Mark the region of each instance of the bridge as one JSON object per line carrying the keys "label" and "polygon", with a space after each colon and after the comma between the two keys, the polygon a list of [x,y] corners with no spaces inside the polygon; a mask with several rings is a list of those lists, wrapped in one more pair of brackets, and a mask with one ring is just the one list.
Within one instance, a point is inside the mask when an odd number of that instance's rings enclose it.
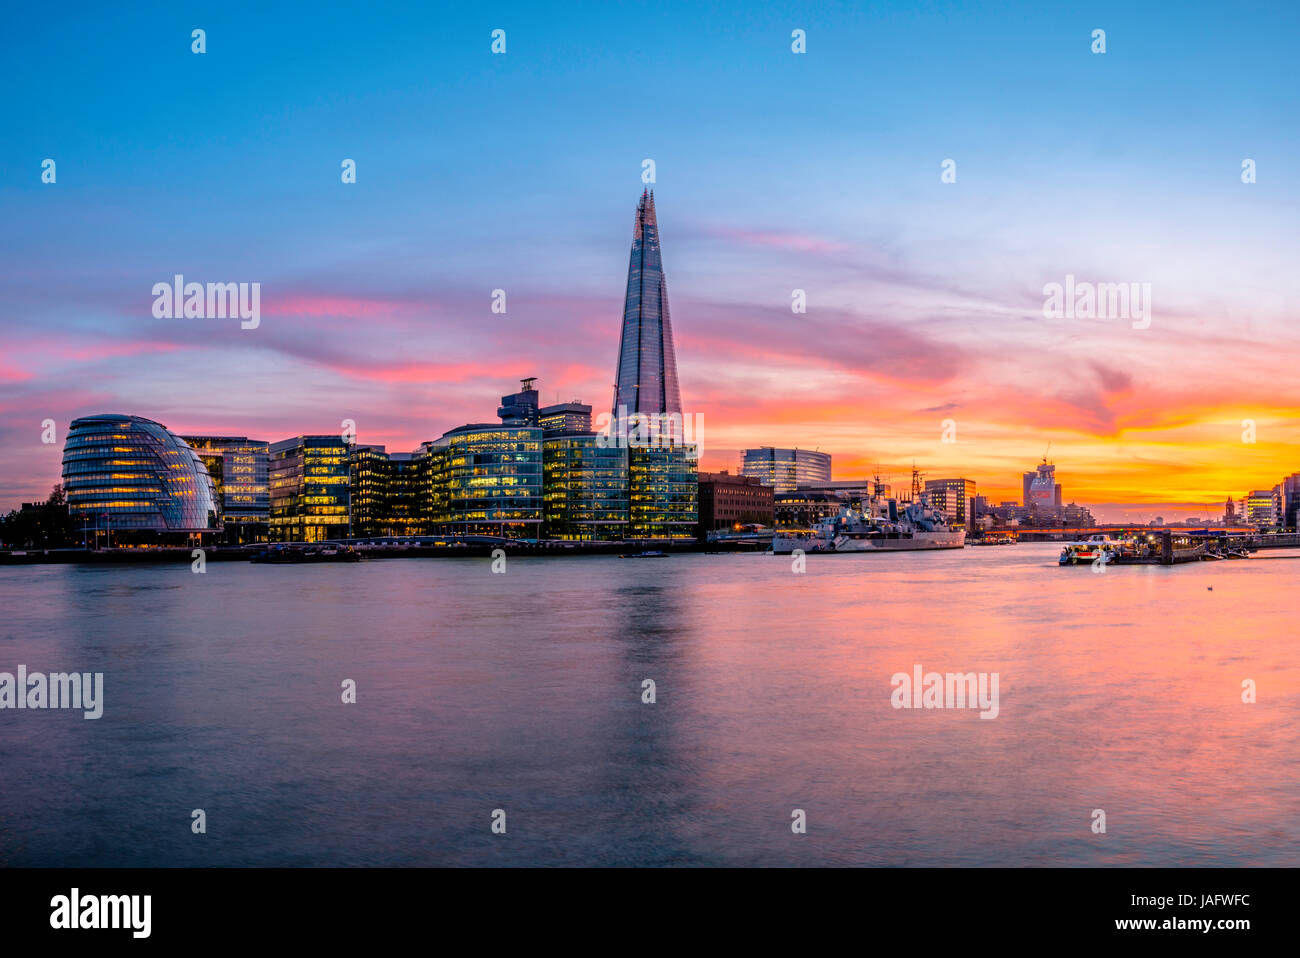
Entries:
{"label": "bridge", "polygon": [[1226,536],[1298,535],[1294,533],[1261,533],[1257,528],[1249,526],[1217,527],[1213,528],[1176,525],[1153,526],[1143,525],[1117,525],[1113,524],[1082,527],[1019,527],[991,529],[984,532],[982,538],[1008,538],[1023,541],[1057,541],[1087,538],[1091,535],[1104,534],[1117,538],[1151,534],[1159,535],[1167,532],[1175,536],[1191,536],[1203,538],[1218,538]]}

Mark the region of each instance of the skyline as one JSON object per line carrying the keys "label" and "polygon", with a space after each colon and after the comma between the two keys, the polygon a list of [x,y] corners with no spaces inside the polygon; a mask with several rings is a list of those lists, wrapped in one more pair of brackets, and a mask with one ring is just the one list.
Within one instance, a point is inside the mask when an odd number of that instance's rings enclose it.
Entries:
{"label": "skyline", "polygon": [[[870,476],[878,459],[896,479],[914,458],[930,476],[966,475],[992,500],[1019,499],[1019,475],[1051,445],[1067,494],[1105,520],[1200,513],[1295,472],[1300,398],[1283,346],[1294,316],[1298,145],[1288,118],[1300,104],[1286,62],[1293,9],[1241,18],[1205,7],[1183,20],[1101,6],[1084,18],[1019,5],[1001,13],[765,9],[740,22],[683,8],[661,21],[638,5],[546,16],[521,8],[449,12],[437,30],[396,11],[386,25],[358,24],[331,6],[306,25],[286,12],[205,15],[209,52],[193,56],[179,13],[85,14],[97,41],[84,50],[52,42],[57,27],[24,10],[4,41],[13,119],[0,134],[0,190],[13,228],[1,242],[0,508],[43,498],[57,478],[62,432],[75,417],[115,410],[154,419],[183,434],[290,435],[333,432],[349,417],[363,440],[403,451],[482,414],[516,378],[539,376],[545,400],[579,398],[601,407],[609,393],[626,259],[626,203],[650,157],[665,207],[683,408],[708,423],[701,470],[735,469],[743,447],[800,445],[833,453],[837,478]],[[216,320],[157,320],[150,314],[150,287],[179,273],[198,281],[262,283],[262,324],[255,330]],[[1153,322],[1043,319],[1042,287],[1071,275],[1093,282],[1151,282]],[[653,111],[629,110],[648,72],[657,75]],[[788,38],[794,26],[808,30],[808,54],[792,55]],[[1108,53],[1090,54],[1087,34],[1107,28]],[[489,32],[508,30],[508,53],[491,55]],[[39,443],[44,418],[59,423],[59,444]],[[58,160],[57,184],[40,183],[42,158]],[[1242,157],[1258,161],[1258,182],[1239,182]],[[356,159],[357,183],[339,183],[342,159]],[[957,182],[940,182],[942,160],[956,158]],[[790,312],[793,289],[807,291],[807,313]],[[491,292],[507,291],[507,313],[491,313]],[[287,63],[282,52],[298,46],[316,57]],[[955,420],[956,443],[942,443],[943,419]],[[1242,443],[1243,420],[1255,421],[1256,443]]]}

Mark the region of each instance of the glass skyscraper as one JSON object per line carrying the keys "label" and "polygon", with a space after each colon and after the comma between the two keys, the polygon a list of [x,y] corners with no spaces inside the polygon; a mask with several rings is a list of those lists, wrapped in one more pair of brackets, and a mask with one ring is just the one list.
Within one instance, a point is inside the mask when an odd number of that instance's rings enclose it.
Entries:
{"label": "glass skyscraper", "polygon": [[612,414],[617,418],[622,406],[628,415],[682,414],[666,284],[662,262],[653,193],[645,190],[638,204],[628,274],[619,358]]}

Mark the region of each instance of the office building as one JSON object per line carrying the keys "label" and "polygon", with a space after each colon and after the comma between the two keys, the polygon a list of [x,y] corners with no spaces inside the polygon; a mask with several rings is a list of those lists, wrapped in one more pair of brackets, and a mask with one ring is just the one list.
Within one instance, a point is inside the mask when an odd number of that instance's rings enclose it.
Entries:
{"label": "office building", "polygon": [[1281,526],[1283,521],[1281,485],[1270,489],[1252,491],[1245,497],[1242,516],[1246,524],[1262,529],[1275,529]]}
{"label": "office building", "polygon": [[412,453],[389,453],[388,482],[384,519],[379,534],[389,536],[408,536],[425,534],[430,531],[431,497],[425,494],[429,487],[428,458],[422,453],[424,447]]}
{"label": "office building", "polygon": [[78,418],[70,424],[63,452],[62,475],[70,520],[88,543],[93,536],[103,545],[172,544],[193,541],[204,534],[211,535],[218,527],[215,487],[201,458],[184,440],[155,421],[131,415],[104,414]]}
{"label": "office building", "polygon": [[326,435],[301,435],[270,444],[268,477],[270,504],[269,535],[273,542],[316,542],[350,536],[350,447],[339,434]]}
{"label": "office building", "polygon": [[1280,488],[1283,525],[1288,529],[1300,529],[1300,472],[1283,478]]}
{"label": "office building", "polygon": [[608,541],[626,539],[630,520],[629,503],[629,449],[601,444],[600,437],[587,430],[543,436],[543,520],[544,536],[549,539]]}
{"label": "office building", "polygon": [[639,539],[690,539],[695,537],[698,518],[698,483],[697,450],[689,444],[671,443],[657,446],[629,448],[629,537]]}
{"label": "office building", "polygon": [[473,534],[535,539],[541,534],[543,463],[541,426],[503,423],[499,424],[469,424],[450,431],[428,446],[432,494],[431,532],[448,534]]}
{"label": "office building", "polygon": [[774,491],[771,486],[763,485],[757,477],[736,475],[724,471],[715,473],[703,472],[698,474],[699,499],[699,530],[702,536],[709,532],[734,529],[737,525],[760,524],[766,526],[772,525],[774,520]]}
{"label": "office building", "polygon": [[802,485],[808,485],[829,483],[831,479],[831,454],[797,448],[789,449],[764,446],[756,449],[744,449],[741,470],[741,474],[758,478],[760,482],[773,488],[776,493],[794,492]]}
{"label": "office building", "polygon": [[360,538],[367,538],[394,534],[389,524],[392,473],[391,462],[384,446],[353,444],[349,451],[350,536]]}
{"label": "office building", "polygon": [[576,401],[566,402],[540,408],[538,415],[538,423],[542,427],[544,436],[568,435],[590,433],[592,406]]}
{"label": "office building", "polygon": [[522,389],[514,394],[503,396],[497,414],[504,425],[537,426],[539,422],[539,394],[534,385],[537,377],[528,377],[521,380]]}
{"label": "office building", "polygon": [[809,529],[819,520],[837,515],[847,504],[838,493],[832,491],[802,490],[782,493],[774,491],[774,525],[782,528]]}
{"label": "office building", "polygon": [[971,515],[971,500],[975,495],[976,485],[974,481],[962,478],[925,480],[924,491],[933,506],[946,517],[950,526],[966,526]]}
{"label": "office building", "polygon": [[199,455],[214,483],[217,510],[222,531],[222,541],[228,544],[240,544],[263,541],[268,537],[269,509],[269,446],[267,442],[241,437],[187,436],[183,439]]}

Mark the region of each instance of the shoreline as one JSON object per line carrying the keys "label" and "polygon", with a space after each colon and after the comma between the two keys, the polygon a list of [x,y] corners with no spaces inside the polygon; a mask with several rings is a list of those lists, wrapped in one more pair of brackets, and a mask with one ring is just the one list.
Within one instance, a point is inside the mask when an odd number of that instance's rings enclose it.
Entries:
{"label": "shoreline", "polygon": [[[715,544],[705,545],[695,541],[638,540],[615,543],[595,543],[579,544],[511,542],[356,548],[360,559],[441,558],[490,558],[497,549],[511,556],[538,556],[609,555],[640,557],[639,553],[652,551],[679,554],[761,553],[767,550],[748,546],[719,547]],[[259,544],[251,546],[127,548],[91,550],[80,549],[18,550],[0,552],[0,566],[67,564],[167,564],[190,563],[197,559],[195,553],[201,550],[205,562],[249,561],[273,544]],[[345,560],[326,558],[290,564],[305,564]],[[305,544],[284,544],[301,548]]]}

